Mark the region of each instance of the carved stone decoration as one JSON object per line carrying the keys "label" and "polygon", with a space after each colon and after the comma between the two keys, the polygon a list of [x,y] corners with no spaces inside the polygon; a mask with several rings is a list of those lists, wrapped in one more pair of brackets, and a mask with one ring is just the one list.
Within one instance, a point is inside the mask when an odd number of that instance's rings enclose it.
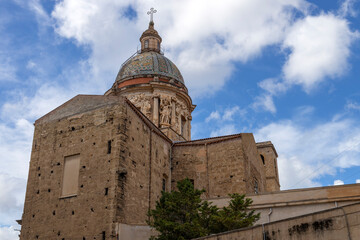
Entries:
{"label": "carved stone decoration", "polygon": [[145,115],[146,117],[147,115],[147,118],[151,119],[151,110],[150,97],[148,100],[144,101],[142,106],[141,110]]}
{"label": "carved stone decoration", "polygon": [[160,97],[161,101],[160,106],[161,111],[160,114],[160,123],[162,127],[165,126],[170,126],[171,118],[171,97],[166,95],[161,95]]}
{"label": "carved stone decoration", "polygon": [[157,93],[150,96],[142,93],[128,96],[128,99],[146,116],[153,121],[156,126],[163,127],[170,127],[179,134],[186,138],[190,131],[189,124],[189,118],[191,118],[190,110],[185,102],[177,97],[162,93]]}
{"label": "carved stone decoration", "polygon": [[147,96],[146,97],[144,93],[140,94],[131,96],[130,95],[128,99],[144,114],[147,118],[151,119],[151,105],[150,100],[151,102],[151,97]]}
{"label": "carved stone decoration", "polygon": [[185,103],[182,101],[176,98],[174,99],[175,103],[175,115],[174,124],[172,125],[174,130],[179,134],[180,134],[183,132],[181,128],[182,128],[182,118],[188,119],[186,118],[189,116],[189,112],[187,107]]}
{"label": "carved stone decoration", "polygon": [[170,106],[163,106],[163,110],[162,108],[160,119],[161,125],[165,125],[169,126],[170,124],[170,117],[171,111]]}

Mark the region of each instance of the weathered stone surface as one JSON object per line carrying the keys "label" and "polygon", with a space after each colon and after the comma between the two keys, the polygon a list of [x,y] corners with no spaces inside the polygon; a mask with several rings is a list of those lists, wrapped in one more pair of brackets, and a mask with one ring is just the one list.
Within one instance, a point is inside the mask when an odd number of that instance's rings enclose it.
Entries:
{"label": "weathered stone surface", "polygon": [[[108,239],[116,239],[115,223],[119,222],[129,224],[145,224],[149,207],[154,205],[160,194],[163,186],[163,177],[167,182],[166,190],[170,190],[170,153],[171,141],[157,129],[130,104],[122,98],[117,98],[117,103],[113,103],[87,111],[75,112],[71,114],[63,114],[73,110],[59,109],[36,123],[23,218],[23,225],[20,239],[102,239],[103,235]],[[66,198],[61,197],[64,157],[80,153],[80,169],[77,195]],[[78,96],[62,108],[70,107],[73,101],[79,101]],[[109,154],[109,144],[112,148]],[[106,99],[109,97],[101,96]]]}
{"label": "weathered stone surface", "polygon": [[360,235],[360,203],[354,204],[301,216],[282,220],[262,225],[258,225],[254,227],[231,231],[225,233],[212,235],[207,237],[199,238],[196,240],[237,240],[260,239],[272,240],[305,239],[341,240],[346,239],[358,239]]}
{"label": "weathered stone surface", "polygon": [[278,156],[275,149],[273,145],[269,140],[268,142],[264,142],[258,143],[256,145],[257,147],[263,162],[262,163],[265,167],[266,187],[266,191],[271,192],[280,190],[280,185],[278,171],[277,162],[277,158]]}
{"label": "weathered stone surface", "polygon": [[262,163],[252,134],[246,133],[236,135],[210,139],[199,140],[188,142],[174,144],[172,160],[172,189],[176,188],[176,182],[186,177],[193,180],[196,188],[206,189],[205,197],[221,197],[228,196],[229,193],[254,193],[255,189],[255,181],[257,181],[258,187],[258,192],[264,192],[266,184],[265,172],[265,168]]}
{"label": "weathered stone surface", "polygon": [[[257,179],[259,192],[265,191],[266,182],[265,171],[252,134],[242,134],[202,140],[174,143],[161,131],[135,106],[125,98],[113,96],[84,96],[80,95],[36,121],[26,197],[24,209],[21,239],[103,239],[115,239],[120,233],[119,226],[145,226],[148,210],[154,207],[163,190],[168,191],[175,188],[176,181],[189,177],[194,180],[195,187],[207,189],[205,197],[223,197],[235,192],[254,193],[254,179]],[[61,197],[64,172],[64,158],[74,155],[80,155],[80,167],[76,195]]]}

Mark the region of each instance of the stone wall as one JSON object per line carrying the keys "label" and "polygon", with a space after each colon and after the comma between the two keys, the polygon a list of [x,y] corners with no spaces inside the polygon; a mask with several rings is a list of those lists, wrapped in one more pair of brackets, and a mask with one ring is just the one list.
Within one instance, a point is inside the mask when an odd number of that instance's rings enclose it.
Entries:
{"label": "stone wall", "polygon": [[140,113],[131,107],[128,107],[127,114],[125,121],[124,141],[121,147],[120,156],[120,167],[118,171],[119,186],[118,187],[118,207],[117,222],[129,224],[146,224],[147,214],[149,206],[154,207],[156,201],[159,197],[163,188],[163,179],[165,180],[166,190],[170,190],[170,149],[171,145],[170,141],[163,136],[159,131],[155,132],[151,122],[141,117]]}
{"label": "stone wall", "polygon": [[[121,130],[126,112],[124,104],[110,104],[92,110],[70,115],[65,111],[56,118],[49,116],[35,124],[35,129],[24,210],[22,221],[21,239],[100,239],[109,237],[113,232],[113,224],[115,216],[116,202],[115,190],[117,183],[116,172],[120,146],[123,140]],[[65,157],[70,156],[78,153],[80,157],[80,166],[77,189],[77,194],[70,197],[61,197],[61,191]],[[111,144],[111,152],[108,151]]]}
{"label": "stone wall", "polygon": [[[252,134],[241,134],[193,141],[173,143],[166,134],[156,127],[138,107],[123,97],[105,96],[79,95],[49,113],[36,121],[25,204],[22,223],[21,239],[115,239],[125,233],[136,232],[137,226],[146,234],[146,223],[148,210],[154,207],[163,190],[168,191],[175,188],[176,182],[187,177],[194,180],[195,187],[207,189],[204,197],[223,197],[231,193],[254,193],[256,183],[259,192],[265,191],[266,181],[264,168]],[[72,173],[66,172],[65,161],[76,158],[79,170],[70,169]],[[71,194],[64,195],[63,186],[71,187]],[[70,180],[65,177],[75,173]]]}
{"label": "stone wall", "polygon": [[230,193],[253,193],[255,185],[254,179],[257,179],[259,192],[265,191],[265,185],[264,168],[261,162],[259,154],[252,134],[240,134],[229,137],[199,140],[183,143],[176,143],[173,148],[172,163],[172,188],[176,188],[176,182],[187,177],[193,180],[196,188],[202,189],[206,189],[205,197],[221,197],[226,196]]}
{"label": "stone wall", "polygon": [[275,149],[273,145],[270,141],[266,142],[256,143],[259,152],[262,156],[262,158],[263,164],[265,168],[266,184],[266,191],[271,192],[280,190],[280,186],[278,170],[277,163],[277,154]]}
{"label": "stone wall", "polygon": [[309,239],[339,240],[348,239],[358,239],[360,235],[360,203],[354,204],[327,210],[297,217],[283,220],[253,227],[240,230],[237,230],[196,239],[199,240],[237,240],[260,239],[272,240]]}
{"label": "stone wall", "polygon": [[[88,96],[81,100],[76,97],[69,103],[41,119],[35,125],[35,130],[24,211],[22,221],[21,239],[115,239],[121,234],[117,230],[120,223],[130,225],[145,225],[149,208],[154,207],[163,189],[170,190],[170,155],[171,141],[147,119],[129,102],[120,98],[108,105],[96,104],[108,99],[108,97],[98,98],[96,95],[97,100],[93,104],[93,108],[89,107],[78,113],[74,112],[74,105],[78,104],[82,105],[84,100],[91,101]],[[61,195],[64,172],[64,158],[74,155],[80,156],[80,164],[77,193],[65,197]],[[68,106],[72,110],[65,110]]]}

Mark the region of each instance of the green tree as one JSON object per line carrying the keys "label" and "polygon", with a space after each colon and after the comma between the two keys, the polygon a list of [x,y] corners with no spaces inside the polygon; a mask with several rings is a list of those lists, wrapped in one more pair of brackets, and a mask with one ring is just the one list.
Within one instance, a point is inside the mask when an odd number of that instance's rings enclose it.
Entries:
{"label": "green tree", "polygon": [[166,192],[163,191],[160,199],[156,203],[156,208],[149,212],[150,219],[147,223],[161,234],[153,239],[164,240],[175,240],[190,239],[207,235],[206,234],[206,229],[200,224],[200,215],[199,210],[203,205],[202,201],[200,197],[204,190],[200,190],[194,189],[193,185],[189,179],[186,179],[177,183],[178,191]]}
{"label": "green tree", "polygon": [[248,210],[253,201],[249,198],[245,198],[245,195],[241,195],[237,193],[229,194],[231,198],[228,206],[224,207],[218,211],[213,220],[214,224],[211,227],[211,233],[218,233],[246,227],[251,226],[260,218],[260,213],[256,214],[254,210]]}
{"label": "green tree", "polygon": [[228,206],[221,209],[212,205],[207,201],[201,199],[201,194],[206,191],[194,189],[193,185],[189,179],[185,179],[177,183],[178,191],[166,192],[162,192],[162,196],[156,203],[156,208],[149,211],[149,219],[148,224],[159,232],[159,235],[150,239],[165,240],[182,240],[195,238],[208,235],[214,233],[222,232],[244,227],[250,226],[259,219],[259,214],[254,214],[254,211],[249,211],[248,208],[252,203],[252,199],[245,199],[245,195],[235,194],[230,195],[231,199]]}

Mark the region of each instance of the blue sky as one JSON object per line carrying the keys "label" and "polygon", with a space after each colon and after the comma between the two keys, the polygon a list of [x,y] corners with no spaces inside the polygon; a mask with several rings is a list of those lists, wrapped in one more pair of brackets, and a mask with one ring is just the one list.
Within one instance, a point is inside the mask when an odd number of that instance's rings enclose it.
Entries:
{"label": "blue sky", "polygon": [[272,0],[227,0],[223,1],[199,0],[170,1],[166,0],[125,0],[121,1],[69,0],[48,1],[34,0],[0,0],[0,221],[0,239],[17,239],[13,228],[19,228],[13,220],[21,218],[29,163],[34,121],[77,94],[102,94],[110,88],[122,63],[137,50],[141,33],[147,28],[149,19],[146,13],[151,6],[159,10],[154,16],[155,26],[162,38],[166,56],[178,66],[183,75],[196,109],[193,113],[192,139],[251,131],[257,141],[272,141],[277,149],[281,184],[283,189],[355,183],[360,177],[360,82],[360,32],[359,1],[351,0],[338,1]]}

